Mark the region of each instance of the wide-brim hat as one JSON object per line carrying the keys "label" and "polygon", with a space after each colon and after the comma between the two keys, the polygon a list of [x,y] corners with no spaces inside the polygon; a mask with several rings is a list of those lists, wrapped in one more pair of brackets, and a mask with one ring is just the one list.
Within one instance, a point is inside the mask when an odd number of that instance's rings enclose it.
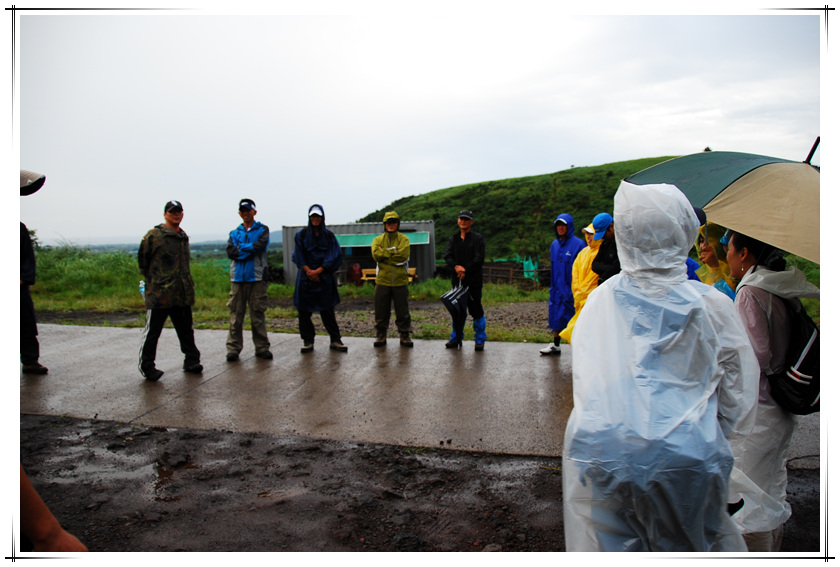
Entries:
{"label": "wide-brim hat", "polygon": [[20,170],[20,195],[25,196],[30,195],[38,191],[45,184],[45,175],[27,170]]}

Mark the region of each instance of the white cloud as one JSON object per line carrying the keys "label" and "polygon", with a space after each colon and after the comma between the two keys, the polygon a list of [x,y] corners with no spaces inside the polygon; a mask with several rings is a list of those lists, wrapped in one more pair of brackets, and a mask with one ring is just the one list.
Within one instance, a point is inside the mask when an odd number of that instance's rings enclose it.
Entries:
{"label": "white cloud", "polygon": [[[429,15],[441,7],[433,5],[424,15],[369,10],[362,16],[212,16],[187,13],[156,15],[28,15],[21,18],[21,166],[48,174],[43,192],[20,201],[21,218],[47,241],[60,236],[83,243],[97,236],[137,238],[161,219],[163,202],[173,197],[185,201],[185,227],[191,234],[224,236],[236,223],[234,202],[245,195],[257,200],[262,220],[278,231],[281,225],[301,223],[311,202],[323,202],[333,222],[350,222],[403,196],[476,181],[547,173],[568,167],[698,151],[706,146],[798,158],[805,155],[819,130],[819,18],[799,15],[734,17],[581,17],[564,14],[503,14],[499,8],[482,17],[465,11],[446,17]],[[89,203],[105,203],[108,213],[91,222],[84,212]]]}

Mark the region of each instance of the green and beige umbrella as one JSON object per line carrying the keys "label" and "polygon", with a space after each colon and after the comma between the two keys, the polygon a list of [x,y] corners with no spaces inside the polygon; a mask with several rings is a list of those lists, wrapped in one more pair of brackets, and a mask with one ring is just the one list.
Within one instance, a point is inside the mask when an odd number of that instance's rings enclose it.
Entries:
{"label": "green and beige umbrella", "polygon": [[625,181],[638,185],[665,183],[675,185],[687,196],[693,206],[703,208],[709,221],[768,243],[782,250],[818,263],[820,259],[820,170],[807,162],[800,162],[760,155],[734,152],[717,152],[709,151],[675,158],[628,176]]}

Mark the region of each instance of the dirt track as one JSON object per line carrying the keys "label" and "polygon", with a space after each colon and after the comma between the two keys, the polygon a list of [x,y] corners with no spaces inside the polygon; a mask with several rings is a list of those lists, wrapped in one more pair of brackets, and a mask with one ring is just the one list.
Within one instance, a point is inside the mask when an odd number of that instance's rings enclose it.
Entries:
{"label": "dirt track", "polygon": [[[144,427],[111,422],[21,415],[21,456],[34,485],[68,531],[78,536],[93,551],[564,551],[562,505],[561,458],[524,457],[242,433]],[[788,499],[794,511],[785,531],[782,551],[818,552],[820,533],[819,470],[793,470],[789,471]],[[549,334],[545,304],[523,303],[488,309],[488,320],[497,328],[528,325]],[[343,303],[336,316],[346,335],[372,336],[366,299]],[[137,314],[39,314],[39,322],[115,323]],[[412,315],[436,317],[444,311],[436,304],[412,304]],[[296,330],[296,319],[283,322]]]}
{"label": "dirt track", "polygon": [[[254,434],[141,427],[111,422],[21,415],[21,460],[37,489],[67,529],[94,551],[564,551],[560,459],[521,457]],[[782,551],[819,551],[819,470],[791,470],[788,491],[794,515],[787,525]]]}

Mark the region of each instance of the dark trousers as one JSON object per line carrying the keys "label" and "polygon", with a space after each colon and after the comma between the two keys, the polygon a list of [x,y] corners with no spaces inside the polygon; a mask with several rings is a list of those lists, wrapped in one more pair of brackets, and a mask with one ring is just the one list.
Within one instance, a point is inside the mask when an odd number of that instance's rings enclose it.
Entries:
{"label": "dark trousers", "polygon": [[387,334],[390,322],[391,306],[393,302],[396,326],[399,333],[411,333],[411,321],[409,305],[409,293],[408,286],[389,286],[376,284],[374,294],[375,329],[378,334]]}
{"label": "dark trousers", "polygon": [[[299,327],[300,335],[304,343],[313,343],[316,334],[312,318],[312,312],[299,310]],[[333,308],[320,311],[321,320],[330,337],[331,342],[340,341],[341,336]]]}
{"label": "dark trousers", "polygon": [[37,339],[38,332],[36,322],[36,316],[28,285],[22,284],[20,287],[20,345],[21,363],[24,365],[36,365],[39,361],[39,343]]}
{"label": "dark trousers", "polygon": [[463,337],[464,329],[467,317],[467,312],[472,317],[474,322],[480,320],[484,315],[483,307],[481,302],[482,298],[482,292],[483,284],[471,285],[468,292],[467,311],[456,318],[453,318],[453,329],[459,338]]}
{"label": "dark trousers", "polygon": [[140,355],[139,366],[141,374],[145,377],[148,372],[155,369],[155,360],[158,341],[162,332],[166,319],[170,318],[174,327],[180,343],[181,351],[185,355],[184,368],[200,363],[200,353],[195,344],[194,338],[192,313],[191,306],[180,306],[176,307],[147,310],[147,320]]}

